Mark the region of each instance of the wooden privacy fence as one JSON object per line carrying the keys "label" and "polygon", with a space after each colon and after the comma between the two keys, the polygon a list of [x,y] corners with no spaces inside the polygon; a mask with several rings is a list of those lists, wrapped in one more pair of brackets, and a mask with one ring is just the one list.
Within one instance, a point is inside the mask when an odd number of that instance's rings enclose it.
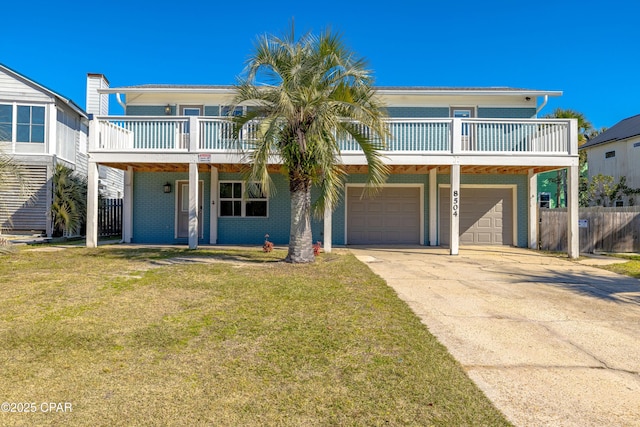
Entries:
{"label": "wooden privacy fence", "polygon": [[122,234],[123,199],[101,199],[99,203],[98,216],[98,235],[104,237],[117,236]]}
{"label": "wooden privacy fence", "polygon": [[[580,252],[588,253],[599,252],[640,252],[640,206],[629,207],[607,208],[600,207],[580,208],[579,213],[579,240]],[[558,251],[567,251],[567,209],[539,209],[539,248],[543,250]]]}

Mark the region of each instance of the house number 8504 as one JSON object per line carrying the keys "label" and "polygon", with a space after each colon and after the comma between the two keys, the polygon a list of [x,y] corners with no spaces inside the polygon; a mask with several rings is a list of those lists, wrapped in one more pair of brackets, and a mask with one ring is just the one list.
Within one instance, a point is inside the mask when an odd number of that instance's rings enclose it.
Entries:
{"label": "house number 8504", "polygon": [[459,201],[459,197],[458,191],[454,191],[453,193],[452,212],[453,216],[458,216]]}

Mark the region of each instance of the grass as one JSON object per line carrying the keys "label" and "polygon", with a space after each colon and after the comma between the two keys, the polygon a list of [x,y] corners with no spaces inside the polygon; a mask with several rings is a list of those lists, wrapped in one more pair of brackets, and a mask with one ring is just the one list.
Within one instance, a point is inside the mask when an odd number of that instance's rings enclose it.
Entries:
{"label": "grass", "polygon": [[423,425],[509,425],[464,373],[462,369],[384,282],[350,254],[322,254],[313,265],[291,265],[278,261],[286,255],[279,250],[266,254],[256,250],[236,251],[102,247],[98,249],[72,248],[58,250],[46,245],[35,250],[24,250],[0,257],[0,400],[8,402],[72,403],[72,412],[0,413],[1,425],[230,425]]}
{"label": "grass", "polygon": [[640,279],[640,255],[622,254],[615,254],[614,257],[626,259],[629,261],[625,263],[615,264],[605,266],[601,266],[601,268],[617,273]]}

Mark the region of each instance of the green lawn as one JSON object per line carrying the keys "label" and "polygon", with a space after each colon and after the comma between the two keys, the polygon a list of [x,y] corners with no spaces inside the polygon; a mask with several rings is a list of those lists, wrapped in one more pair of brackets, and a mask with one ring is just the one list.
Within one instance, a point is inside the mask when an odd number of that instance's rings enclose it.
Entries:
{"label": "green lawn", "polygon": [[601,268],[614,272],[636,278],[640,278],[640,256],[632,254],[616,254],[615,256],[619,258],[623,258],[628,260],[628,262],[619,264],[615,264],[606,266],[601,266]]}
{"label": "green lawn", "polygon": [[[509,425],[452,358],[383,281],[348,253],[322,254],[313,265],[291,265],[279,261],[286,253],[277,250],[267,255],[256,248],[242,251],[127,248],[114,245],[97,249],[75,248],[56,250],[51,246],[23,249],[14,254],[0,256],[0,401],[35,404],[37,413],[0,413],[0,425],[54,425],[77,426],[148,425],[343,425],[494,426]],[[42,412],[42,403],[70,403],[72,412]]]}

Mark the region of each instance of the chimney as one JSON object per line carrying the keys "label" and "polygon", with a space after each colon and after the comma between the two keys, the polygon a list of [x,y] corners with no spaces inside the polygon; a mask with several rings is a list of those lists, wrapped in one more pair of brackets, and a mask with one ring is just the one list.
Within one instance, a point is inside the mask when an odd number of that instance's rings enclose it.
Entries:
{"label": "chimney", "polygon": [[87,80],[86,105],[86,113],[98,116],[104,116],[109,114],[109,94],[102,94],[98,93],[98,89],[104,89],[109,87],[109,82],[103,74],[87,73]]}

